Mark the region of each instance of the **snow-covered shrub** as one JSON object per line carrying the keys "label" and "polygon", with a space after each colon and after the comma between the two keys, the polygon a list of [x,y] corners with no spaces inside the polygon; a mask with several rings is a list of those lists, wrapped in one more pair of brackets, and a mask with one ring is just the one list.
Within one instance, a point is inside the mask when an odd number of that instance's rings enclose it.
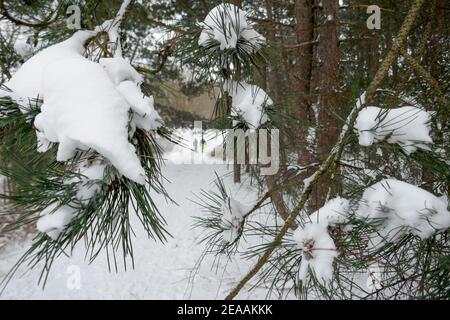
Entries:
{"label": "snow-covered shrub", "polygon": [[428,144],[433,142],[430,136],[430,129],[431,113],[416,107],[409,106],[392,109],[384,109],[371,106],[363,109],[359,113],[355,125],[359,138],[359,144],[363,146],[369,146],[380,141],[386,140],[388,143],[397,144],[402,147],[407,154],[411,154],[419,148],[429,150]]}
{"label": "snow-covered shrub", "polygon": [[247,20],[245,11],[242,10],[232,4],[225,3],[215,7],[210,11],[201,25],[203,29],[198,42],[200,46],[208,46],[217,42],[220,47],[220,50],[235,49],[238,45],[239,40],[243,41],[244,48],[249,51],[259,48],[260,44],[265,43],[265,38],[257,32],[255,31],[253,27]]}

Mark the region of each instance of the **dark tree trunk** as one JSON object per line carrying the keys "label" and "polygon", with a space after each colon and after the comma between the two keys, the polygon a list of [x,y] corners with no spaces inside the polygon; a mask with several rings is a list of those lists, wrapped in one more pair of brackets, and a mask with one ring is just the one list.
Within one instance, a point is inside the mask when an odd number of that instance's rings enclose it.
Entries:
{"label": "dark tree trunk", "polygon": [[298,157],[300,165],[307,165],[313,162],[313,154],[308,146],[307,136],[308,134],[308,128],[314,125],[314,116],[311,107],[310,93],[313,55],[314,26],[313,13],[313,0],[297,0],[295,6],[296,28],[295,26],[296,42],[298,47],[295,51],[296,57],[290,81],[291,91],[294,98],[291,113],[293,119],[295,119],[295,124],[291,125],[297,143]]}
{"label": "dark tree trunk", "polygon": [[[316,111],[318,115],[317,138],[317,156],[319,161],[323,161],[327,156],[332,148],[337,142],[341,124],[337,120],[336,114],[339,114],[339,104],[337,100],[339,88],[339,71],[340,61],[339,38],[339,5],[337,0],[321,0],[316,2],[315,23],[317,44],[314,53],[314,64],[312,80],[313,88],[316,94],[315,105]],[[318,184],[313,193],[309,206],[310,212],[314,211],[323,206],[328,194],[332,195],[337,192],[338,186],[328,179],[325,178]]]}

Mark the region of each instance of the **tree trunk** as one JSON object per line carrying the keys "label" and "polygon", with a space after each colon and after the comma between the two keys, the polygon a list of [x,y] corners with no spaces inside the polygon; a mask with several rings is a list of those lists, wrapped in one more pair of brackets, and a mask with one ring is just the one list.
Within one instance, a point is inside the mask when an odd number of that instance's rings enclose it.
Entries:
{"label": "tree trunk", "polygon": [[307,165],[313,163],[313,154],[307,138],[308,130],[314,123],[314,116],[311,107],[310,95],[313,53],[314,26],[313,13],[313,0],[296,0],[295,5],[296,26],[295,29],[297,48],[295,54],[297,58],[294,63],[292,78],[289,82],[291,86],[291,91],[294,97],[291,113],[292,118],[296,120],[292,130],[297,143],[298,157],[300,165]]}
{"label": "tree trunk", "polygon": [[[327,156],[332,148],[337,142],[340,129],[340,125],[335,115],[339,113],[339,103],[336,101],[339,88],[339,64],[340,60],[339,39],[339,5],[337,0],[320,0],[316,2],[315,22],[317,43],[314,54],[314,66],[312,80],[313,86],[316,96],[315,109],[317,113],[318,123],[316,135],[317,139],[317,156],[319,161],[323,161]],[[338,186],[329,179],[325,178],[318,184],[313,193],[309,206],[310,211],[312,212],[323,206],[328,194],[332,195],[337,192]]]}

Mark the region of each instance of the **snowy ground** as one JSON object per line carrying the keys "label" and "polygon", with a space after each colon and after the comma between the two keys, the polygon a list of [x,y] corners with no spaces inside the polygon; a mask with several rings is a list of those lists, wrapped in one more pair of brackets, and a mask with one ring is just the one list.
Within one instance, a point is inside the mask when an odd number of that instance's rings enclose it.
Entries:
{"label": "snowy ground", "polygon": [[[250,266],[250,262],[242,261],[230,264],[225,272],[221,271],[217,274],[211,270],[210,259],[203,262],[192,286],[188,283],[190,272],[201,253],[204,246],[197,244],[200,230],[191,230],[192,216],[201,214],[198,205],[191,201],[200,190],[213,188],[214,171],[226,176],[225,181],[236,198],[246,204],[251,204],[256,195],[246,185],[234,186],[225,165],[180,165],[168,164],[164,169],[165,177],[171,181],[166,184],[167,191],[179,205],[169,204],[160,196],[155,199],[167,219],[169,232],[174,236],[165,245],[149,240],[138,230],[134,244],[135,254],[135,269],[109,273],[105,257],[100,257],[90,265],[85,262],[83,246],[78,246],[71,258],[62,257],[55,263],[44,291],[37,283],[39,269],[24,274],[20,274],[13,279],[0,299],[173,299],[222,299],[232,286],[243,276]],[[29,246],[29,240],[21,243],[12,243],[0,250],[0,277],[6,273]],[[72,265],[81,269],[81,289],[69,289],[67,284],[73,269]],[[266,291],[257,289],[251,292],[243,292],[239,297],[243,299],[263,299]]]}

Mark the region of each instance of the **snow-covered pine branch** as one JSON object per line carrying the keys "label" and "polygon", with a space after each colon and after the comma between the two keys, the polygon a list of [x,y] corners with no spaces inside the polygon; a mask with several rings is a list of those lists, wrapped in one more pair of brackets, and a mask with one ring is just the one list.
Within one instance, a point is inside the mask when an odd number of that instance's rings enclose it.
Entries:
{"label": "snow-covered pine branch", "polygon": [[387,140],[388,143],[397,144],[408,154],[415,152],[417,148],[429,150],[429,145],[433,142],[430,136],[431,113],[417,107],[408,106],[392,109],[383,109],[372,106],[363,108],[359,113],[355,124],[355,128],[358,132],[360,145],[365,146],[369,146],[380,141]]}
{"label": "snow-covered pine branch", "polygon": [[[77,31],[67,39],[47,47],[30,58],[16,71],[1,91],[1,103],[6,116],[2,122],[10,122],[19,127],[19,131],[35,130],[37,143],[34,150],[45,155],[41,155],[32,152],[18,144],[19,151],[26,150],[32,158],[48,158],[49,168],[41,179],[31,176],[26,186],[18,180],[14,196],[18,207],[24,207],[24,221],[35,221],[31,218],[39,213],[37,228],[41,233],[32,247],[12,270],[6,281],[16,272],[20,264],[34,257],[38,257],[35,261],[45,260],[47,273],[55,255],[83,239],[90,242],[89,254],[93,260],[97,255],[96,250],[111,246],[115,255],[118,250],[118,242],[122,242],[124,258],[132,256],[132,247],[129,230],[129,206],[133,207],[149,237],[165,240],[167,233],[164,227],[165,223],[151,199],[149,188],[167,196],[161,182],[160,166],[162,162],[161,151],[154,137],[163,124],[154,107],[153,97],[145,95],[141,89],[144,79],[123,56],[119,35],[121,23],[130,0],[124,0],[115,18],[107,21],[93,31],[87,30]],[[97,60],[88,54],[86,47],[95,45],[89,41],[105,31],[115,46],[114,55]],[[42,198],[27,202],[26,194],[41,186]],[[17,174],[11,169],[4,172],[14,182]],[[29,166],[30,174],[34,174],[34,166]],[[49,197],[56,187],[58,194]],[[28,119],[23,123],[20,112]]]}
{"label": "snow-covered pine branch", "polygon": [[273,105],[272,99],[267,95],[265,91],[256,85],[254,85],[244,82],[227,81],[224,86],[225,86],[224,91],[230,95],[232,103],[231,117],[233,120],[233,127],[239,123],[239,119],[242,119],[245,124],[254,129],[259,127],[269,121],[267,113],[267,107]]}
{"label": "snow-covered pine branch", "polygon": [[251,23],[248,22],[245,11],[232,4],[226,3],[217,6],[212,9],[201,24],[202,30],[198,43],[201,46],[213,46],[217,44],[220,50],[235,49],[239,46],[243,49],[249,52],[259,49],[260,45],[265,43],[265,38],[254,29]]}

